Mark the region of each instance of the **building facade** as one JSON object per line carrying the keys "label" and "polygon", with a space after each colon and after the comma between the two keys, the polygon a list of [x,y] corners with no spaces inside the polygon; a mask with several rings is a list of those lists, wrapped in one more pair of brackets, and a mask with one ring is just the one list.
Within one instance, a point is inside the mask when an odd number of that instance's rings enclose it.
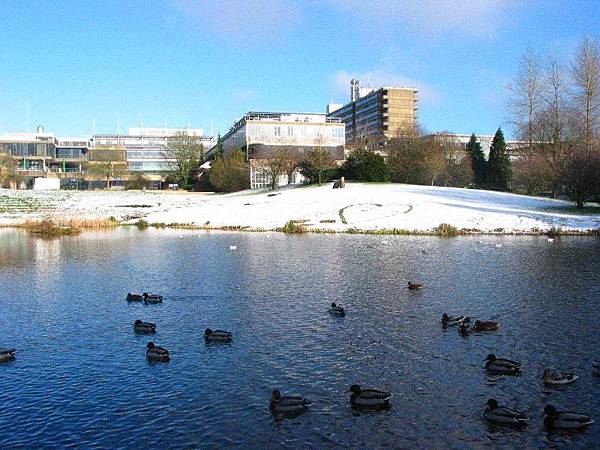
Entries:
{"label": "building facade", "polygon": [[60,187],[73,189],[113,186],[125,187],[136,174],[142,174],[150,183],[150,187],[160,188],[171,170],[174,160],[169,158],[165,150],[170,139],[179,133],[196,136],[206,151],[215,145],[215,139],[211,136],[204,136],[202,129],[180,128],[130,128],[128,134],[95,134],[88,138],[58,138],[52,133],[45,132],[42,126],[32,133],[6,133],[0,136],[0,152],[8,154],[15,161],[20,181],[18,188],[32,188],[36,178],[60,178]]}
{"label": "building facade", "polygon": [[[236,122],[229,131],[221,139],[224,154],[240,149],[244,152],[245,157],[250,166],[250,184],[252,189],[262,188],[270,185],[270,178],[264,174],[257,162],[261,157],[281,149],[289,150],[297,154],[300,159],[314,148],[325,148],[335,160],[344,160],[345,141],[344,124],[339,118],[329,117],[322,113],[258,112],[249,112],[241,119]],[[295,184],[303,181],[299,172],[294,172],[290,181],[287,175],[280,176],[279,184]]]}
{"label": "building facade", "polygon": [[[444,133],[435,133],[436,137],[449,139],[455,142],[465,149],[472,135],[466,134]],[[511,158],[515,158],[519,156],[519,150],[528,147],[528,142],[515,140],[505,140],[507,150],[511,153]],[[487,159],[489,156],[490,148],[494,138],[494,135],[474,135],[480,144],[483,152]]]}
{"label": "building facade", "polygon": [[414,88],[394,87],[382,87],[378,89],[364,88],[360,87],[358,80],[351,80],[351,102],[340,107],[328,107],[328,117],[341,119],[345,124],[345,136],[347,144],[362,139],[374,139],[384,141],[391,138],[397,137],[412,131],[417,123],[418,99],[417,100],[418,89]]}

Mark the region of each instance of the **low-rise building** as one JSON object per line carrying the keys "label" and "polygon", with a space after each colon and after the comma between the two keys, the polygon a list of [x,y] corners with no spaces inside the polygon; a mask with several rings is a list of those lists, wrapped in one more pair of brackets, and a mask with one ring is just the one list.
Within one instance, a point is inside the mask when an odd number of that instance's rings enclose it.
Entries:
{"label": "low-rise building", "polygon": [[[468,134],[461,134],[440,132],[442,133],[435,133],[435,136],[441,138],[449,139],[454,141],[465,149],[472,135]],[[519,156],[519,150],[528,147],[528,142],[516,140],[505,140],[507,150],[511,153],[512,158]],[[488,158],[490,150],[494,137],[494,135],[474,135],[480,144],[485,157]]]}
{"label": "low-rise building", "polygon": [[[261,168],[257,161],[261,156],[269,154],[281,149],[285,149],[294,152],[300,159],[309,152],[316,148],[326,149],[334,160],[343,160],[345,144],[344,124],[339,118],[329,117],[323,113],[267,112],[249,112],[239,119],[221,139],[224,155],[238,149],[243,151],[246,159],[250,166],[250,184],[252,189],[260,188],[269,186],[271,181]],[[279,184],[294,184],[302,182],[301,176],[296,170],[292,175],[292,179],[288,180],[288,175],[280,176]]]}

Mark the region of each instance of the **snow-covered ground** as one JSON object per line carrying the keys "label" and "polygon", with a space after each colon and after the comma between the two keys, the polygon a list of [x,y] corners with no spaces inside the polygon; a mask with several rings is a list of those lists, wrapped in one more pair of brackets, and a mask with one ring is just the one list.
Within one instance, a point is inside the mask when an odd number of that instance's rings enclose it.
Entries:
{"label": "snow-covered ground", "polygon": [[555,200],[488,191],[395,184],[369,184],[347,183],[345,189],[332,189],[331,183],[318,187],[314,186],[279,190],[273,196],[271,191],[246,191],[227,195],[195,193],[126,191],[118,192],[92,191],[22,191],[0,190],[0,225],[16,224],[26,220],[47,217],[102,218],[112,217],[131,222],[142,218],[150,223],[185,224],[218,228],[236,226],[267,229],[280,227],[290,220],[304,220],[307,227],[342,231],[351,228],[366,230],[395,229],[427,231],[445,222],[459,228],[474,229],[484,232],[517,232],[546,231],[553,227],[580,232],[600,228],[600,215],[573,213],[573,203]]}

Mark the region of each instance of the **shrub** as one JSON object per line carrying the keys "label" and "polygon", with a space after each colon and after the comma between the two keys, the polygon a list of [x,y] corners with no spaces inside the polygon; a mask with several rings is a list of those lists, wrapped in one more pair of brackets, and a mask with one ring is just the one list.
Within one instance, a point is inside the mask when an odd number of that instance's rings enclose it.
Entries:
{"label": "shrub", "polygon": [[209,179],[210,183],[216,191],[223,192],[234,192],[249,188],[250,184],[248,170],[244,159],[244,155],[239,149],[222,158],[215,159],[212,164],[209,175]]}
{"label": "shrub", "polygon": [[285,233],[292,234],[294,234],[305,233],[306,231],[305,227],[301,224],[294,222],[296,221],[290,220],[279,230]]}
{"label": "shrub", "polygon": [[348,158],[342,167],[342,173],[347,179],[353,180],[371,182],[385,182],[390,180],[390,173],[383,157],[371,150],[357,149],[348,156]]}
{"label": "shrub", "polygon": [[434,233],[439,236],[447,237],[451,237],[456,236],[460,234],[460,231],[455,227],[451,225],[446,223],[442,223],[433,229]]}
{"label": "shrub", "polygon": [[136,227],[141,230],[148,228],[149,225],[147,221],[143,219],[139,219],[135,224]]}

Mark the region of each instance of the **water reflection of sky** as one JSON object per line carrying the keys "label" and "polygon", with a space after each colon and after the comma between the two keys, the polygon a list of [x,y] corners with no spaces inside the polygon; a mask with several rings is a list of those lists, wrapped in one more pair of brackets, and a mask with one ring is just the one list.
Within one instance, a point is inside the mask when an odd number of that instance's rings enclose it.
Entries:
{"label": "water reflection of sky", "polygon": [[[598,332],[600,287],[596,274],[600,260],[599,241],[594,238],[561,238],[552,243],[537,237],[440,238],[392,236],[246,234],[176,230],[124,230],[90,233],[47,241],[16,231],[0,230],[0,345],[17,347],[17,360],[0,368],[0,447],[55,447],[67,446],[235,447],[312,446],[459,448],[488,445],[535,448],[545,447],[549,438],[562,440],[570,447],[590,448],[600,435],[594,427],[581,435],[548,437],[541,429],[541,410],[546,403],[593,412],[600,410],[600,379],[591,377],[589,366],[600,343]],[[394,395],[390,412],[353,416],[345,392],[353,382],[389,389]],[[525,410],[533,423],[524,433],[488,427],[478,418],[488,397]],[[314,401],[307,413],[290,421],[273,421],[266,407],[273,387],[304,394]],[[501,321],[499,333],[461,338],[453,328],[443,332],[438,322],[443,312]],[[143,351],[148,338],[132,334],[132,322],[138,318],[159,324],[153,340],[172,351],[169,364],[147,364]],[[523,362],[522,377],[490,377],[482,371],[482,359],[491,352]],[[544,388],[539,382],[544,368],[576,371],[582,377],[573,385],[558,389]],[[205,346],[201,334],[206,326],[234,331],[233,345]],[[162,305],[126,304],[125,293],[145,291],[165,295]],[[326,309],[333,300],[349,311],[345,318],[331,318]],[[405,289],[408,281],[423,282],[427,288],[414,293]]]}

